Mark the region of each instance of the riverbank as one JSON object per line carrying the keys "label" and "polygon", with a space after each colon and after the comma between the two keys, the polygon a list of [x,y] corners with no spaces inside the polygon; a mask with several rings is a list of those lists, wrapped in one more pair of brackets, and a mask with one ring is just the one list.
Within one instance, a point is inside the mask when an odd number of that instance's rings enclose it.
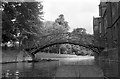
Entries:
{"label": "riverbank", "polygon": [[[2,50],[1,54],[2,52],[2,59],[0,61],[1,64],[13,63],[24,62],[33,62],[32,58],[26,53],[22,51],[18,50],[13,50],[10,49],[6,50]],[[48,53],[38,52],[35,56],[36,61],[35,59],[34,62],[43,61],[55,61],[60,59],[58,58],[76,58],[81,57],[81,59],[84,59],[91,56],[81,56],[66,54],[62,54]]]}
{"label": "riverbank", "polygon": [[2,53],[2,60],[0,60],[0,63],[10,63],[15,62],[13,63],[20,61],[22,61],[22,57],[21,60],[18,60],[19,56],[20,52],[21,54],[20,50],[15,50],[9,49],[5,50],[3,49],[1,53]]}

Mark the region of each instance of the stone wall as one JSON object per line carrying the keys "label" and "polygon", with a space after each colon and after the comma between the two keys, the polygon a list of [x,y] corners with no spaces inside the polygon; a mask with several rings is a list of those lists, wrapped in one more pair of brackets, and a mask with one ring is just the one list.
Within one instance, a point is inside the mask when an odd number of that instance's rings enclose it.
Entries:
{"label": "stone wall", "polygon": [[[98,8],[100,9],[100,14],[99,12],[100,16],[101,20],[100,19],[101,23],[100,21],[101,25],[100,24],[98,32],[99,34],[100,40],[97,41],[99,41],[98,45],[101,46],[105,47],[105,50],[99,54],[100,59],[101,58],[104,58],[104,60],[108,60],[109,58],[109,61],[114,61],[118,62],[119,61],[120,63],[120,2],[108,2],[104,3],[106,2],[102,3],[102,1],[99,6],[100,7],[102,8]],[[106,9],[103,9],[104,7]],[[101,7],[103,6],[103,8]],[[102,11],[102,15],[101,13]],[[101,33],[100,31],[101,29]]]}

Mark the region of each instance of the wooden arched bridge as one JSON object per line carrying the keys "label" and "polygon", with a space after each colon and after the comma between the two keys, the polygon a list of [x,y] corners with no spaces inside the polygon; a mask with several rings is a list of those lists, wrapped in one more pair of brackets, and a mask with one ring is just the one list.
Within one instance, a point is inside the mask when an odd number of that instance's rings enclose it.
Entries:
{"label": "wooden arched bridge", "polygon": [[102,47],[97,46],[93,44],[94,40],[93,36],[92,35],[84,34],[75,34],[67,32],[68,33],[62,33],[50,34],[42,36],[39,37],[38,45],[34,47],[30,48],[28,48],[24,49],[30,53],[28,54],[31,54],[34,58],[34,55],[43,49],[53,45],[60,44],[72,44],[82,46],[90,49],[97,53],[101,52],[104,48]]}

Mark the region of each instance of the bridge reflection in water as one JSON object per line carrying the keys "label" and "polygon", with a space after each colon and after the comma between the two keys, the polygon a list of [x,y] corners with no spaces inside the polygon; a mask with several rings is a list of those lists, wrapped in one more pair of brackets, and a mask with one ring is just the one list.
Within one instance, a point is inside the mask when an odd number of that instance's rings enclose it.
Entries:
{"label": "bridge reflection in water", "polygon": [[102,76],[106,75],[110,77],[117,77],[118,73],[118,63],[110,63],[106,62],[108,63],[103,62],[101,65],[101,63],[97,64],[96,63],[93,57],[85,56],[84,57],[80,56],[79,57],[73,58],[59,58],[59,61],[44,61],[28,63],[29,62],[15,63],[3,64],[2,67],[3,71],[2,69],[3,76],[5,76],[4,72],[5,74],[8,70],[9,72],[9,77],[14,77],[14,74],[17,72],[19,72],[19,77],[52,77],[50,78],[57,77],[104,77]]}

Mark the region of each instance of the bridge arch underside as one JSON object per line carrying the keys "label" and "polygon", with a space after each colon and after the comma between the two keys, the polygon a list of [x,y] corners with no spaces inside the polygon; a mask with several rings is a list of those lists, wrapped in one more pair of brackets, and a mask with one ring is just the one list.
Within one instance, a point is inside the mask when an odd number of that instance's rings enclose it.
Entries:
{"label": "bridge arch underside", "polygon": [[58,42],[45,45],[41,47],[39,47],[33,52],[31,53],[34,54],[35,54],[44,49],[51,46],[59,44],[70,44],[82,46],[91,50],[96,53],[100,53],[100,47],[95,46],[91,45],[82,44],[80,43],[72,42],[68,41],[70,42],[63,41],[62,42]]}
{"label": "bridge arch underside", "polygon": [[93,40],[92,39],[93,37],[86,35],[75,34],[67,33],[60,33],[56,34],[53,34],[40,37],[39,42],[38,40],[38,45],[36,47],[25,49],[28,50],[29,53],[33,55],[37,53],[43,49],[49,47],[53,45],[60,44],[72,44],[82,46],[87,48],[93,50],[93,52],[100,53],[104,48],[97,46],[93,45]]}

